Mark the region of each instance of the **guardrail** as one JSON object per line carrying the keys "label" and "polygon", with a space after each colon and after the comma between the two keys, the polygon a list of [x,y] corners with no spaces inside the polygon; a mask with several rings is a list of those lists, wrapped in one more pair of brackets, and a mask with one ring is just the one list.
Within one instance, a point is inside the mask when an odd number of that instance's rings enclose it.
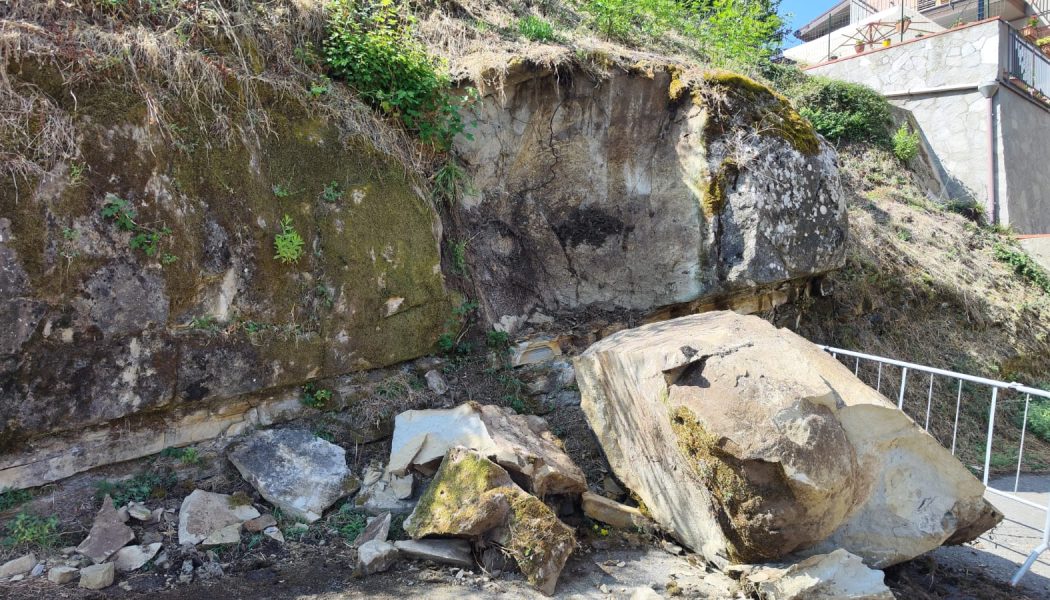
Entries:
{"label": "guardrail", "polygon": [[1015,29],[1008,28],[1009,34],[1007,64],[1006,68],[1008,76],[1021,82],[1030,90],[1038,93],[1044,98],[1050,97],[1050,57],[1046,56],[1040,48],[1031,43]]}
{"label": "guardrail", "polygon": [[[941,382],[938,392],[948,391],[948,401],[954,394],[954,420],[951,426],[950,447],[952,455],[956,454],[959,435],[960,415],[964,410],[973,413],[964,403],[964,390],[967,400],[980,397],[973,388],[980,387],[990,390],[987,431],[985,438],[982,480],[988,492],[1001,497],[1045,512],[1041,543],[1029,552],[1028,557],[1011,579],[1011,585],[1016,585],[1042,553],[1050,549],[1050,505],[1041,505],[1017,495],[1024,456],[1029,411],[1033,397],[1050,401],[1050,392],[1030,387],[867,354],[826,346],[819,346],[841,362],[853,367],[854,374],[862,378],[875,379],[874,386],[880,393],[883,387],[896,387],[897,407],[918,423],[922,423],[925,430],[936,438],[947,438],[947,430],[931,432],[931,416],[935,400],[935,380]],[[1005,403],[1016,402],[1019,407],[1022,395],[1024,404],[1016,465],[1012,490],[997,489],[988,484],[992,468],[993,445],[995,441],[996,419],[1004,416],[1000,410]],[[917,373],[929,375],[929,382],[918,396],[911,394],[912,401],[908,404],[908,385],[915,381]],[[886,371],[900,370],[899,384],[890,380],[891,374]],[[874,369],[867,369],[862,377],[862,365],[874,364]],[[937,439],[943,446],[949,446],[946,439]],[[957,382],[957,385],[943,385]]]}

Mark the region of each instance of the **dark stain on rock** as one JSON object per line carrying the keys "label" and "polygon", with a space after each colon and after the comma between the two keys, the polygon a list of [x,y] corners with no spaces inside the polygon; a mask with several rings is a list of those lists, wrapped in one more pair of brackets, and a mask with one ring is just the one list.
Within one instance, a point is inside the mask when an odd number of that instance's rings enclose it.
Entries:
{"label": "dark stain on rock", "polygon": [[577,207],[572,209],[567,218],[553,228],[555,233],[563,247],[567,245],[576,247],[582,244],[586,244],[596,248],[602,246],[607,238],[614,235],[620,236],[629,234],[633,228],[626,225],[619,219],[597,208]]}

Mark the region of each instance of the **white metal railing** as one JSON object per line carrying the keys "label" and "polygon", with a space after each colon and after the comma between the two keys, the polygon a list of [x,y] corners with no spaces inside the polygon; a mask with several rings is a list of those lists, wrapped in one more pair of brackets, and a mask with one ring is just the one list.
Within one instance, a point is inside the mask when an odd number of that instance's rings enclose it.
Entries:
{"label": "white metal railing", "polygon": [[[897,407],[907,413],[905,402],[910,374],[921,373],[929,375],[929,384],[926,388],[924,427],[930,433],[930,421],[935,395],[935,378],[957,383],[954,390],[955,415],[951,430],[951,453],[956,455],[960,414],[964,408],[963,397],[965,383],[991,388],[990,403],[988,411],[988,423],[985,441],[982,480],[988,492],[1036,509],[1045,512],[1041,543],[1030,551],[1027,558],[1012,577],[1010,585],[1016,585],[1042,553],[1050,549],[1050,504],[1042,505],[1017,495],[1023,460],[1029,410],[1033,398],[1050,400],[1050,392],[1016,383],[1009,383],[897,360],[826,346],[819,346],[842,362],[852,363],[855,375],[860,376],[862,362],[875,364],[875,389],[882,392],[885,366],[900,368],[900,380],[897,392]],[[992,450],[999,407],[1003,400],[1001,393],[1019,396],[1024,395],[1024,404],[1016,470],[1012,491],[998,489],[989,485],[992,462]],[[920,415],[910,415],[918,423]],[[947,446],[946,440],[937,440],[943,445]],[[973,394],[967,389],[968,396]]]}

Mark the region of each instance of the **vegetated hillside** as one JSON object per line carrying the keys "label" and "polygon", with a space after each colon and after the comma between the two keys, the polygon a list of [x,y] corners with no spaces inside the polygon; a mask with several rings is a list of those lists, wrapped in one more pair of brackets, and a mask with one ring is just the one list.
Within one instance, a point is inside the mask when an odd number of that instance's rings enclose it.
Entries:
{"label": "vegetated hillside", "polygon": [[[929,200],[919,184],[920,175],[904,167],[888,150],[872,144],[853,144],[840,149],[841,166],[849,190],[850,236],[846,267],[827,276],[832,292],[824,297],[804,298],[775,312],[774,322],[794,329],[814,342],[990,378],[1044,386],[1050,381],[1050,294],[1034,278],[1021,275],[1017,266],[1030,266],[1009,232],[977,224],[958,212],[972,214],[973,206],[955,212],[939,202]],[[982,464],[990,391],[986,387],[964,385],[959,430],[959,452],[966,465]],[[1015,468],[1024,396],[1008,392],[1000,394],[1000,414],[996,425],[1001,434],[993,445],[993,467],[1006,472]],[[950,447],[958,388],[956,383],[935,377],[929,430]],[[1050,432],[1043,403],[1033,403],[1025,445],[1025,469],[1041,469],[1050,465]],[[907,388],[906,409],[921,425],[925,424],[930,377],[912,373]],[[901,370],[888,367],[882,372],[881,389],[889,398],[898,399]],[[875,366],[862,364],[860,376],[874,386],[879,376]],[[843,359],[852,368],[854,360]]]}

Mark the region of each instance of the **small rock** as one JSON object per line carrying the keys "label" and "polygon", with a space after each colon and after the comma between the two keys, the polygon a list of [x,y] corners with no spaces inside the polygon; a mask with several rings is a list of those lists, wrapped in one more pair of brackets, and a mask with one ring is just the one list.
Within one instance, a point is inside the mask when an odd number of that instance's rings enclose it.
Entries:
{"label": "small rock", "polygon": [[137,502],[130,502],[126,507],[127,512],[130,517],[140,521],[152,521],[154,512],[148,509],[145,505]]}
{"label": "small rock", "polygon": [[359,575],[366,576],[390,569],[398,559],[398,550],[394,545],[384,541],[373,540],[363,544],[358,550],[358,554],[356,570]]}
{"label": "small rock", "polygon": [[285,539],[283,534],[277,526],[272,526],[263,530],[263,534],[280,543],[285,543]]}
{"label": "small rock", "polygon": [[264,514],[264,515],[244,522],[244,528],[249,532],[255,533],[263,531],[268,528],[277,525],[277,522],[275,518],[272,514]]}
{"label": "small rock", "polygon": [[88,557],[96,564],[101,563],[126,544],[134,539],[134,532],[121,519],[114,507],[112,499],[108,495],[104,498],[102,507],[96,516],[95,520],[87,538],[85,538],[77,548],[78,552]]}
{"label": "small rock", "polygon": [[629,600],[662,600],[662,597],[650,587],[637,587],[632,592]]}
{"label": "small rock", "polygon": [[618,484],[614,478],[610,476],[606,476],[603,480],[602,484],[603,490],[603,494],[608,498],[615,500],[619,499],[626,495],[626,491]]}
{"label": "small rock", "polygon": [[372,540],[383,541],[387,541],[392,518],[391,513],[387,512],[380,516],[372,518],[358,536],[353,540],[353,545],[359,548],[364,544]]}
{"label": "small rock", "polygon": [[129,512],[126,506],[117,509],[117,516],[119,520],[123,523],[127,523],[130,519]]}
{"label": "small rock", "polygon": [[678,556],[684,554],[684,549],[680,546],[671,542],[665,540],[661,542],[661,546],[664,550],[670,554]]}
{"label": "small rock", "polygon": [[394,542],[394,546],[408,557],[421,560],[428,560],[438,563],[468,568],[474,566],[470,543],[466,540],[452,539],[424,539],[422,540],[400,540]]}
{"label": "small rock", "polygon": [[355,492],[360,488],[360,482],[347,467],[345,450],[307,431],[285,429],[258,431],[229,454],[229,459],[245,479],[266,499],[282,509],[287,514],[311,523],[320,519],[324,511],[338,500]]}
{"label": "small rock", "polygon": [[164,509],[160,508],[156,508],[158,509],[153,510],[151,514],[151,518],[150,523],[160,523],[165,513]]}
{"label": "small rock", "polygon": [[33,552],[7,562],[0,566],[0,578],[6,578],[18,574],[22,574],[28,572],[36,566],[37,560]]}
{"label": "small rock", "polygon": [[609,594],[610,590],[609,588],[606,584],[602,584],[598,587],[600,591],[605,594]]}
{"label": "small rock", "polygon": [[[245,521],[259,517],[260,513],[250,505],[237,505],[232,496],[204,491],[197,489],[184,499],[178,517],[179,545],[196,545],[218,531],[235,524],[239,527]],[[239,541],[239,530],[236,537]]]}
{"label": "small rock", "polygon": [[619,503],[602,496],[589,492],[583,492],[582,497],[582,506],[584,514],[588,517],[619,529],[629,530],[633,528],[654,529],[654,524],[637,509]]}
{"label": "small rock", "polygon": [[149,545],[154,543],[163,542],[164,536],[158,531],[151,530],[149,531],[145,531],[140,535],[139,542],[143,545]]}
{"label": "small rock", "polygon": [[147,545],[133,545],[122,548],[116,553],[113,562],[115,567],[118,572],[129,572],[134,571],[142,567],[158,553],[162,545],[160,542]]}
{"label": "small rock", "polygon": [[193,580],[194,566],[192,560],[186,559],[188,560],[183,561],[180,571],[179,580],[180,583],[189,583]]}
{"label": "small rock", "polygon": [[10,581],[13,582],[17,582],[22,580],[25,578],[25,574],[19,574],[12,577],[11,577]]}
{"label": "small rock", "polygon": [[45,565],[42,563],[38,563],[32,570],[30,573],[30,577],[37,577],[43,574],[45,570]]}
{"label": "small rock", "polygon": [[437,395],[444,395],[449,389],[448,385],[441,373],[433,369],[426,372],[424,376],[430,390]]}
{"label": "small rock", "polygon": [[510,362],[512,366],[516,367],[544,362],[562,354],[560,346],[557,339],[547,336],[542,336],[537,338],[518,343],[512,350]]}
{"label": "small rock", "polygon": [[114,578],[115,568],[113,563],[104,563],[86,567],[80,571],[80,577],[79,586],[83,588],[94,590],[99,590],[112,585]]}
{"label": "small rock", "polygon": [[71,555],[76,552],[76,546],[71,546],[69,547],[65,547],[60,550],[60,552],[63,556],[67,556]]}
{"label": "small rock", "polygon": [[883,571],[868,568],[859,557],[840,548],[828,554],[814,556],[783,569],[772,567],[757,567],[745,575],[763,597],[785,600],[837,600],[842,599],[891,600],[895,597],[885,584]]}
{"label": "small rock", "polygon": [[170,559],[167,552],[160,552],[156,558],[155,563],[160,570],[165,571],[171,567]]}
{"label": "small rock", "polygon": [[48,572],[48,580],[56,584],[62,585],[71,582],[76,578],[79,569],[67,566],[54,566]]}
{"label": "small rock", "polygon": [[619,568],[622,568],[626,566],[626,562],[624,561],[618,561],[615,566]]}
{"label": "small rock", "polygon": [[239,544],[241,537],[240,538],[241,523],[235,523],[217,530],[211,534],[201,542],[202,547],[212,547],[230,544]]}
{"label": "small rock", "polygon": [[221,577],[225,574],[220,564],[217,561],[213,560],[204,564],[196,569],[197,578],[201,580],[206,580]]}
{"label": "small rock", "polygon": [[402,477],[391,475],[389,482],[389,490],[394,497],[400,500],[405,500],[412,497],[413,491],[414,478],[412,474],[408,474]]}
{"label": "small rock", "polygon": [[[407,498],[411,497],[412,475],[398,476],[388,472],[380,472],[379,477],[369,484],[365,485],[354,501],[370,514],[381,515],[388,512],[395,514],[406,514],[412,511],[416,503]],[[369,471],[365,477],[366,481],[375,477],[375,471]],[[405,494],[407,488],[408,494]]]}

